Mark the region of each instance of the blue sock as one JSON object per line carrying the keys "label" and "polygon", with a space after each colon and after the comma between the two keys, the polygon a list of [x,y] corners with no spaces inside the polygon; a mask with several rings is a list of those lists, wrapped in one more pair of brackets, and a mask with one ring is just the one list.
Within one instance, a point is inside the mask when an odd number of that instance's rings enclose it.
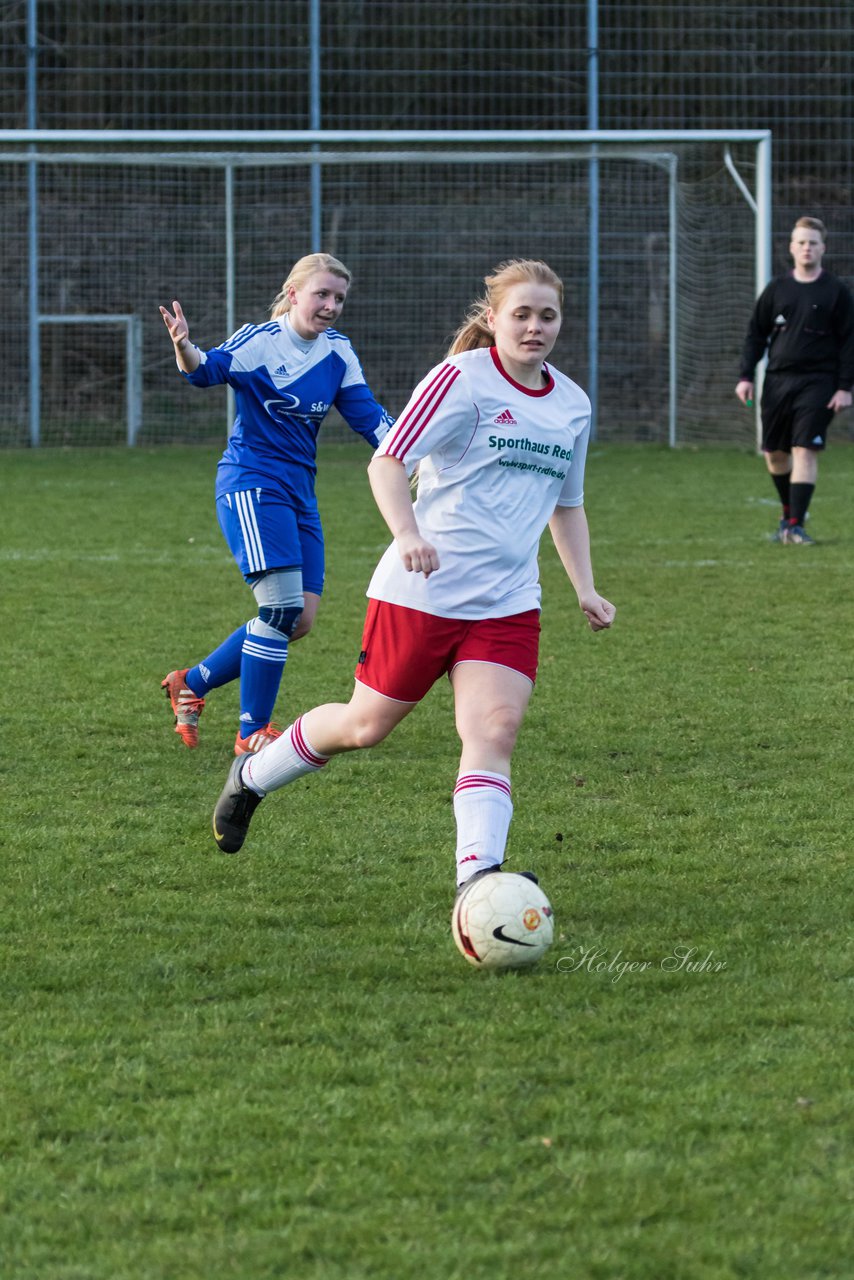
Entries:
{"label": "blue sock", "polygon": [[276,639],[256,632],[247,632],[242,646],[240,736],[245,738],[270,722],[277,697],[288,650],[288,643],[280,633]]}
{"label": "blue sock", "polygon": [[206,658],[187,672],[186,683],[195,694],[202,697],[211,689],[224,685],[236,679],[241,674],[241,657],[243,644],[246,634],[245,623],[224,641]]}

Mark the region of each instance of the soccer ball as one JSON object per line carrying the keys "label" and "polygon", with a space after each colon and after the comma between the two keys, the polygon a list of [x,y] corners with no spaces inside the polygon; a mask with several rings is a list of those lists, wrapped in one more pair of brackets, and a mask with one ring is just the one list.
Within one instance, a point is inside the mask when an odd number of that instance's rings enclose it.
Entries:
{"label": "soccer ball", "polygon": [[452,933],[457,947],[468,962],[482,969],[506,969],[530,966],[541,957],[553,941],[554,927],[552,908],[541,887],[521,874],[500,872],[481,876],[457,897],[452,916]]}

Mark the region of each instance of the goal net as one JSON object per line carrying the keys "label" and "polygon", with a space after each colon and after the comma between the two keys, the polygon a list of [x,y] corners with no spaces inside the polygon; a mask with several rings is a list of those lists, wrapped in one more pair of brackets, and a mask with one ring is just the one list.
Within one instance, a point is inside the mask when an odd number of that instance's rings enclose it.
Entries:
{"label": "goal net", "polygon": [[[5,197],[4,236],[0,245],[7,302],[0,317],[7,375],[0,390],[0,446],[218,442],[225,437],[230,410],[226,389],[196,393],[179,378],[158,306],[181,300],[197,345],[214,346],[245,322],[262,322],[292,262],[314,248],[333,252],[355,275],[341,327],[352,338],[374,392],[394,415],[417,380],[438,359],[489,269],[508,257],[543,257],[566,281],[565,320],[553,362],[595,393],[597,436],[602,441],[753,444],[753,425],[733,397],[742,337],[758,288],[769,273],[768,134],[466,134],[96,133],[7,131],[0,141]],[[343,428],[333,422],[324,429],[327,438]]]}

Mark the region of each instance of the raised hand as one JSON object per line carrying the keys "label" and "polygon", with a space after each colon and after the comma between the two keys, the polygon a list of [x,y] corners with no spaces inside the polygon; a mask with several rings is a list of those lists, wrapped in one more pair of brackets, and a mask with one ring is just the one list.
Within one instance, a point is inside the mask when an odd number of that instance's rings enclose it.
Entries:
{"label": "raised hand", "polygon": [[174,345],[177,364],[180,369],[187,373],[192,373],[198,368],[201,358],[199,351],[190,341],[188,327],[180,302],[176,300],[172,303],[173,313],[161,305],[159,309]]}
{"label": "raised hand", "polygon": [[187,340],[189,336],[188,326],[180,302],[173,301],[174,314],[162,305],[159,309],[174,344]]}

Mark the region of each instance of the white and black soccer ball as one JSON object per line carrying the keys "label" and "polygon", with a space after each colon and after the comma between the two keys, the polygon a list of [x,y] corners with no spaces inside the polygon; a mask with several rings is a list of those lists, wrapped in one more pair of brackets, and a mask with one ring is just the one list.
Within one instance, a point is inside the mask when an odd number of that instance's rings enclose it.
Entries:
{"label": "white and black soccer ball", "polygon": [[520,874],[501,872],[478,877],[458,895],[452,914],[452,933],[458,949],[468,962],[482,969],[506,969],[526,967],[536,963],[553,942],[554,925],[552,908],[544,892],[534,881]]}

